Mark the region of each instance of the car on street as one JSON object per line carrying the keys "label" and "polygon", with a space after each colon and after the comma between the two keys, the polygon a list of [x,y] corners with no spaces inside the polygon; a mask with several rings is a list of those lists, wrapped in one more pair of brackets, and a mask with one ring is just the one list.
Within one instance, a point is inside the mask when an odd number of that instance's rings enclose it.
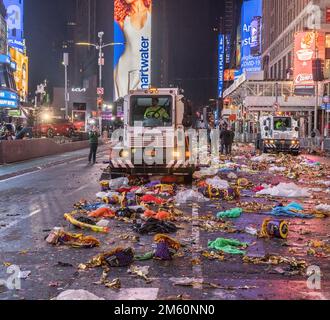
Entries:
{"label": "car on street", "polygon": [[74,136],[77,130],[74,124],[64,119],[50,119],[52,120],[34,126],[33,131],[34,136],[40,137],[44,137],[45,136],[49,138],[52,138],[56,136],[63,136],[68,137],[70,138]]}

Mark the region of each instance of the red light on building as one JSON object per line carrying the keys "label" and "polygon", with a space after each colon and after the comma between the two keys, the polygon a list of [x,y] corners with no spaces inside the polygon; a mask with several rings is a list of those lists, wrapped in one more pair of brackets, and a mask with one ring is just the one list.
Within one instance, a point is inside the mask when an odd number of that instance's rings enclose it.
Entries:
{"label": "red light on building", "polygon": [[330,23],[330,8],[327,8],[326,11],[326,22],[327,24]]}

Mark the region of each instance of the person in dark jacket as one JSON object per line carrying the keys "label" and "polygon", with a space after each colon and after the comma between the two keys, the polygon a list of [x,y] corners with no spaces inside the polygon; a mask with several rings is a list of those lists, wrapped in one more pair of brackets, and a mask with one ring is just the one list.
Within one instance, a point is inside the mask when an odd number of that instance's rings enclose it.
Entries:
{"label": "person in dark jacket", "polygon": [[97,163],[96,162],[96,156],[98,147],[98,143],[99,133],[96,127],[93,127],[89,134],[90,151],[89,158],[89,163],[90,165],[93,158],[93,164]]}
{"label": "person in dark jacket", "polygon": [[230,154],[230,146],[232,142],[232,135],[230,130],[228,130],[228,126],[226,125],[224,125],[222,130],[220,134],[221,146],[221,154],[225,154],[224,153],[227,155]]}

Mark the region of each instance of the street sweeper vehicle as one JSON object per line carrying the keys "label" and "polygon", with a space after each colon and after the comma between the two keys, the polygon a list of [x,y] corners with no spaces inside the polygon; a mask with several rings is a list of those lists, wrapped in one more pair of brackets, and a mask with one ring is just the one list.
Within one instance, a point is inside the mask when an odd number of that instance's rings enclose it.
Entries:
{"label": "street sweeper vehicle", "polygon": [[256,141],[256,147],[260,150],[265,153],[272,152],[278,152],[291,153],[297,156],[300,152],[300,148],[299,131],[298,122],[294,118],[290,116],[274,115],[260,117],[260,132],[258,137]]}
{"label": "street sweeper vehicle", "polygon": [[192,146],[187,138],[186,129],[190,128],[192,124],[191,105],[184,97],[181,90],[176,88],[152,88],[145,90],[136,90],[130,91],[128,95],[124,97],[122,109],[124,114],[123,119],[123,128],[114,132],[112,136],[110,158],[110,168],[111,176],[124,174],[146,176],[169,176],[169,175],[186,177],[189,181],[195,169],[194,159],[191,158],[191,151]]}

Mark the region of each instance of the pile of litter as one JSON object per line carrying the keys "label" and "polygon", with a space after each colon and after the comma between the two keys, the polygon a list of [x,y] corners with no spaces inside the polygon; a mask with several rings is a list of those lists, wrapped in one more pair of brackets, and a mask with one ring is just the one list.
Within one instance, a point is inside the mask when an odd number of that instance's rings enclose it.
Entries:
{"label": "pile of litter", "polygon": [[[203,169],[194,173],[194,182],[192,186],[178,185],[173,177],[150,180],[143,178],[124,177],[100,182],[101,189],[92,201],[82,200],[74,204],[72,211],[63,215],[69,229],[55,227],[46,238],[47,243],[56,246],[68,246],[74,248],[97,248],[101,247],[102,251],[87,259],[78,266],[79,271],[87,271],[92,268],[102,268],[102,275],[97,283],[117,291],[122,286],[119,278],[109,280],[108,275],[118,268],[125,268],[129,274],[147,282],[151,282],[152,265],[136,265],[151,260],[155,263],[166,260],[170,266],[171,261],[194,254],[192,265],[200,264],[205,260],[226,262],[236,255],[243,256],[241,263],[272,266],[287,265],[289,272],[297,271],[301,273],[306,270],[308,263],[295,257],[284,257],[270,253],[263,257],[255,257],[251,255],[256,245],[272,241],[276,244],[287,245],[290,240],[292,226],[291,221],[306,221],[302,219],[325,218],[330,217],[330,203],[327,191],[330,185],[328,168],[319,163],[311,162],[301,157],[297,158],[271,155],[252,156],[244,153],[232,158],[216,159],[214,167]],[[206,247],[202,248],[192,240],[180,239],[191,226],[211,235]],[[101,299],[88,292],[82,291],[66,291],[57,297],[58,300],[75,299]],[[315,257],[329,257],[327,243],[317,250],[313,243],[308,242],[308,255]],[[128,246],[118,245],[111,247],[118,239],[129,241]],[[254,217],[253,223],[246,223],[252,214]],[[79,230],[79,233],[70,232],[72,228]],[[315,198],[315,193],[321,194],[320,199]],[[94,232],[99,239],[89,234]],[[303,231],[308,232],[308,224]],[[110,242],[108,236],[114,237]],[[138,245],[140,240],[144,245]],[[224,235],[231,234],[230,238]],[[267,218],[263,215],[272,216]]]}

